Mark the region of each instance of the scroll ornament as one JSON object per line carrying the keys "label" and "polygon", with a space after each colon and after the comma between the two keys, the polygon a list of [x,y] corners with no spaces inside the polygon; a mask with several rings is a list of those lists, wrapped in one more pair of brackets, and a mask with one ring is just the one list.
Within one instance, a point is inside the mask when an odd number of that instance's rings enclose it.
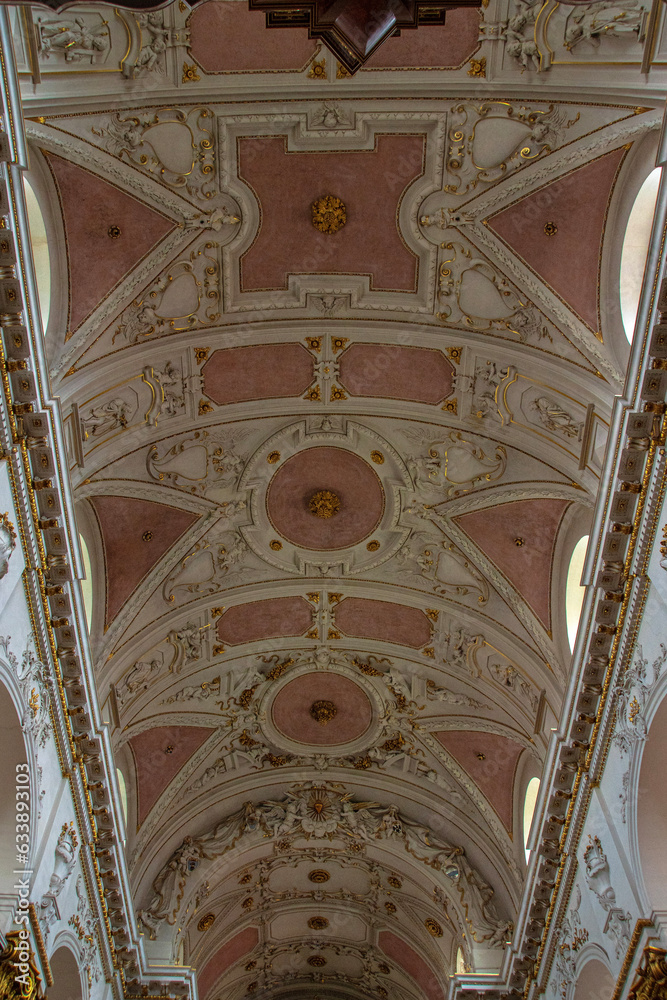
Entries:
{"label": "scroll ornament", "polygon": [[357,802],[339,783],[309,782],[292,786],[282,801],[247,802],[238,810],[224,818],[210,830],[198,837],[186,836],[152,883],[153,895],[148,906],[138,912],[138,918],[154,940],[163,921],[172,926],[176,923],[188,878],[206,861],[217,859],[244,841],[268,838],[283,841],[305,839],[332,839],[342,835],[349,841],[362,845],[377,840],[401,844],[413,858],[438,872],[446,886],[457,891],[476,939],[498,948],[504,944],[511,925],[499,916],[492,902],[493,890],[467,860],[462,847],[449,844],[428,828],[403,816],[396,805],[385,806],[378,802]]}

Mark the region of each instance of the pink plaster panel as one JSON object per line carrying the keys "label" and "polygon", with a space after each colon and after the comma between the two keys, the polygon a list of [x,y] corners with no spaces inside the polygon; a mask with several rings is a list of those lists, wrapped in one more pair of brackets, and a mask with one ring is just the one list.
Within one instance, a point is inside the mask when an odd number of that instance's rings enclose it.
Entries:
{"label": "pink plaster panel", "polygon": [[204,393],[217,404],[233,403],[250,400],[288,397],[303,394],[313,380],[313,357],[302,345],[294,343],[229,348],[216,351],[208,360],[202,369]]}
{"label": "pink plaster panel", "polygon": [[216,73],[302,70],[317,51],[317,42],[308,37],[308,31],[301,28],[283,28],[267,31],[265,12],[248,10],[247,4],[232,0],[210,0],[199,5],[190,16],[188,24],[190,31],[190,54],[207,73]]}
{"label": "pink plaster panel", "polygon": [[363,70],[401,68],[411,68],[448,69],[460,67],[479,48],[480,14],[477,8],[460,8],[447,11],[445,26],[423,26],[415,30],[403,29],[398,37],[391,37],[380,46],[367,62]]}
{"label": "pink plaster panel", "polygon": [[429,642],[431,635],[430,623],[425,614],[419,609],[393,603],[349,597],[336,606],[335,615],[336,626],[348,636],[360,637],[394,642],[414,648],[420,648]]}
{"label": "pink plaster panel", "polygon": [[[162,504],[119,496],[97,496],[90,499],[99,523],[104,549],[106,577],[106,626],[110,623],[141,581],[183,533],[197,521],[198,515]],[[147,531],[153,533],[148,541],[142,537]]]}
{"label": "pink plaster panel", "polygon": [[[275,698],[272,708],[273,723],[281,733],[298,743],[321,746],[333,746],[346,743],[359,737],[367,730],[371,722],[372,712],[369,700],[362,688],[346,677],[322,671],[302,675],[284,686]],[[332,701],[336,709],[336,716],[326,724],[318,723],[310,714],[311,707],[316,700]]]}
{"label": "pink plaster panel", "polygon": [[[487,798],[510,834],[513,826],[513,792],[515,771],[522,747],[511,740],[499,735],[470,731],[447,731],[434,734],[439,741],[467,772]],[[478,759],[480,754],[484,755],[484,760]]]}
{"label": "pink plaster panel", "polygon": [[204,742],[213,731],[209,728],[182,726],[162,726],[141,733],[129,741],[135,760],[137,773],[138,815],[138,826],[143,823],[154,804],[185,763]]}
{"label": "pink plaster panel", "polygon": [[422,957],[403,940],[389,930],[381,930],[378,939],[379,946],[385,954],[413,978],[422,989],[428,1000],[445,1000],[442,987],[435,973]]}
{"label": "pink plaster panel", "polygon": [[[417,258],[404,244],[398,231],[397,215],[401,197],[407,186],[423,173],[425,138],[423,134],[377,136],[374,151],[288,153],[286,136],[247,137],[239,140],[239,176],[253,188],[261,207],[261,226],[255,241],[241,259],[241,283],[243,292],[261,289],[287,288],[289,274],[330,273],[371,274],[371,288],[415,292],[417,277]],[[326,194],[341,198],[346,207],[347,223],[335,234],[321,234],[312,224],[312,203]]]}
{"label": "pink plaster panel", "polygon": [[[559,527],[569,501],[553,499],[534,499],[503,504],[455,517],[455,521],[497,566],[523,597],[541,621],[546,629],[550,630],[550,590],[553,554]],[[517,544],[517,539],[523,539],[522,544]]]}
{"label": "pink plaster panel", "polygon": [[198,992],[201,1000],[205,1000],[208,993],[219,977],[237,961],[255,948],[259,940],[257,927],[246,927],[225,943],[211,958],[197,975]]}
{"label": "pink plaster panel", "polygon": [[312,625],[312,608],[304,598],[296,596],[253,602],[229,608],[219,619],[217,629],[220,640],[234,645],[259,639],[303,635]]}
{"label": "pink plaster panel", "polygon": [[[173,222],[87,170],[48,152],[47,158],[58,188],[64,220],[69,268],[69,308],[68,337],[134,266],[175,227]],[[108,235],[109,227],[120,228],[120,237],[112,238]]]}
{"label": "pink plaster panel", "polygon": [[[295,544],[308,549],[329,550],[344,548],[359,542],[368,536],[380,521],[384,508],[384,493],[377,475],[367,462],[346,449],[323,446],[307,449],[288,459],[276,472],[270,484],[266,501],[268,515],[277,532]],[[308,505],[310,498],[321,489],[335,493],[340,502],[340,511],[328,518],[320,518],[311,512]]]}
{"label": "pink plaster panel", "polygon": [[340,382],[352,395],[407,400],[435,405],[449,396],[452,390],[453,366],[440,351],[424,348],[393,345],[358,343],[351,346],[340,356]]}
{"label": "pink plaster panel", "polygon": [[[608,153],[528,196],[488,220],[488,225],[573,308],[593,331],[599,331],[598,292],[599,265],[606,214],[618,170],[626,151],[622,148]],[[557,234],[550,236],[545,233],[545,224],[550,222],[557,226]]]}

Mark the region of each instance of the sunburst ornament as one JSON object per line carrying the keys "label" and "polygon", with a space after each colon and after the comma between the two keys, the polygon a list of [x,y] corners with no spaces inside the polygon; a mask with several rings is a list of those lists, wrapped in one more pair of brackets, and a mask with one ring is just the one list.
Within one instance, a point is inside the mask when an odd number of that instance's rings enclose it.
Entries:
{"label": "sunburst ornament", "polygon": [[346,207],[342,200],[332,195],[327,195],[316,200],[312,205],[312,222],[315,228],[325,234],[330,235],[335,233],[345,226],[347,220]]}

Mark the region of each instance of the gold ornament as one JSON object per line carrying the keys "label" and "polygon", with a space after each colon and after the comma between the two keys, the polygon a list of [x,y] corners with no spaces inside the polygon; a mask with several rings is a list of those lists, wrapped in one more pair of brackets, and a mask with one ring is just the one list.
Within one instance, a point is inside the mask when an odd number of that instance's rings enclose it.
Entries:
{"label": "gold ornament", "polygon": [[628,995],[628,1000],[663,1000],[667,995],[667,951],[656,947],[648,946],[644,949],[642,965],[636,972],[636,978]]}
{"label": "gold ornament", "polygon": [[203,932],[207,931],[213,924],[216,918],[214,913],[209,912],[200,919],[197,926],[198,931]]}
{"label": "gold ornament", "polygon": [[308,919],[308,928],[315,930],[320,930],[324,929],[329,926],[329,921],[326,917],[320,916],[314,916]]}
{"label": "gold ornament", "polygon": [[381,451],[375,450],[371,452],[371,458],[374,463],[379,464],[384,464],[384,457]]}
{"label": "gold ornament", "polygon": [[281,454],[279,451],[273,450],[275,451],[271,451],[267,457],[267,462],[270,464],[275,464],[280,460]]}
{"label": "gold ornament", "polygon": [[[43,996],[40,976],[37,970],[30,947],[20,939],[18,931],[11,931],[6,934],[7,945],[0,953],[0,996],[9,1000],[37,1000]],[[25,964],[25,983],[17,983],[17,966],[20,962]]]}
{"label": "gold ornament", "polygon": [[327,882],[330,878],[330,873],[323,869],[314,869],[309,873],[308,878],[310,881],[316,884],[322,884]]}
{"label": "gold ornament", "polygon": [[402,880],[398,876],[392,875],[388,877],[388,882],[393,888],[400,889],[402,886]]}
{"label": "gold ornament", "polygon": [[317,968],[322,967],[326,964],[326,958],[322,955],[311,955],[307,960],[308,964],[312,966]]}
{"label": "gold ornament", "polygon": [[318,490],[313,494],[308,502],[308,508],[313,515],[325,519],[335,516],[339,511],[341,506],[339,497],[333,491],[327,490]]}
{"label": "gold ornament", "polygon": [[544,231],[547,236],[554,236],[558,232],[558,228],[556,224],[552,222],[547,222],[544,227]]}
{"label": "gold ornament", "polygon": [[380,542],[376,540],[372,540],[368,542],[366,547],[368,551],[372,552],[377,551],[380,547]]}
{"label": "gold ornament", "polygon": [[341,199],[331,195],[327,195],[316,200],[312,206],[312,222],[316,229],[325,234],[333,234],[340,230],[346,223],[346,208]]}
{"label": "gold ornament", "polygon": [[426,928],[431,935],[435,937],[443,937],[443,930],[441,926],[434,918],[427,917],[424,922]]}
{"label": "gold ornament", "polygon": [[484,78],[486,75],[486,57],[482,57],[479,59],[470,59],[470,67],[468,70],[468,76],[473,77],[479,77]]}
{"label": "gold ornament", "polygon": [[337,708],[333,702],[326,700],[317,700],[312,705],[310,709],[310,714],[312,718],[316,720],[319,724],[324,725],[328,724],[337,715]]}
{"label": "gold ornament", "polygon": [[269,544],[270,548],[275,551],[280,551],[282,548],[282,544],[278,539],[273,539]]}
{"label": "gold ornament", "polygon": [[182,83],[185,84],[191,82],[195,82],[200,80],[196,65],[184,62],[182,72]]}

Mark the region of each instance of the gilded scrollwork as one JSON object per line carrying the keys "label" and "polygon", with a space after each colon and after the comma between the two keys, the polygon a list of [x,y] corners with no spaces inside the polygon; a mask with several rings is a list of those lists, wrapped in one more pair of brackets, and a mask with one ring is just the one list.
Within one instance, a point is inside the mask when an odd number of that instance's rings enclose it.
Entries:
{"label": "gilded scrollwork", "polygon": [[667,996],[667,953],[664,949],[654,946],[647,946],[644,950],[641,963],[635,974],[635,979],[628,995],[628,1000],[665,1000]]}
{"label": "gilded scrollwork", "polygon": [[439,266],[438,279],[438,302],[436,317],[443,323],[449,326],[469,328],[481,331],[508,331],[516,334],[522,343],[531,340],[552,339],[547,327],[530,302],[521,298],[513,286],[493,268],[487,259],[474,255],[470,248],[457,241],[451,241],[441,245],[445,252]]}
{"label": "gilded scrollwork", "polygon": [[[147,471],[154,480],[184,489],[193,494],[206,496],[219,490],[235,486],[244,466],[244,460],[234,452],[233,445],[245,435],[243,431],[222,434],[211,433],[205,430],[198,430],[177,440],[174,444],[161,447],[154,445],[149,448],[146,459]],[[245,508],[245,499],[223,502],[221,510],[222,516],[234,514]]]}
{"label": "gilded scrollwork", "polygon": [[163,639],[152,647],[130,667],[115,687],[118,704],[123,706],[145,691],[160,677],[170,673],[177,674],[201,658],[205,639],[205,628],[194,622],[189,622],[177,629],[170,631]]}
{"label": "gilded scrollwork", "polygon": [[395,806],[373,801],[358,801],[338,783],[310,781],[290,787],[284,799],[278,801],[246,802],[240,809],[225,817],[209,830],[197,837],[187,836],[158,873],[152,884],[152,896],[147,907],[139,911],[138,918],[154,940],[162,923],[174,924],[177,920],[190,875],[208,862],[220,857],[242,842],[262,841],[267,838],[286,843],[301,839],[321,841],[341,836],[363,848],[367,842],[381,841],[397,848],[401,847],[419,863],[426,865],[454,905],[462,905],[466,911],[466,920],[477,934],[477,940],[487,941],[490,946],[502,947],[508,931],[508,922],[499,917],[493,902],[493,890],[466,858],[463,848],[446,842],[439,834],[408,817]]}
{"label": "gilded scrollwork", "polygon": [[219,540],[205,539],[198,541],[167,578],[162,589],[164,600],[170,603],[189,594],[204,595],[218,592],[222,580],[232,568],[242,562],[248,551],[248,546],[239,532],[227,532]]}
{"label": "gilded scrollwork", "polygon": [[218,194],[215,168],[214,115],[209,108],[198,106],[187,111],[172,107],[160,108],[153,114],[123,117],[117,112],[101,129],[93,128],[93,133],[103,140],[105,148],[115,156],[123,158],[145,172],[155,175],[168,186],[185,192],[197,200],[206,202]]}
{"label": "gilded scrollwork", "polygon": [[411,561],[417,573],[430,584],[433,592],[442,596],[455,596],[460,597],[475,596],[478,603],[485,604],[489,598],[489,587],[485,578],[465,555],[448,539],[434,539],[417,533],[411,540],[410,546],[405,546],[401,553],[401,564],[404,566]]}
{"label": "gilded scrollwork", "polygon": [[[564,132],[579,120],[580,115],[570,119],[570,112],[551,103],[545,110],[535,110],[502,101],[487,101],[480,105],[464,102],[453,108],[454,121],[449,130],[446,166],[448,175],[453,178],[443,189],[450,194],[463,195],[473,190],[480,184],[492,183],[509,173],[553,150]],[[508,22],[515,27],[507,29],[517,34],[520,22],[525,27],[533,11],[527,4],[521,4],[521,10]]]}
{"label": "gilded scrollwork", "polygon": [[137,343],[153,335],[160,336],[170,333],[213,325],[220,317],[221,300],[219,244],[208,239],[172,265],[122,312],[113,335],[112,343],[119,338],[128,343]]}
{"label": "gilded scrollwork", "polygon": [[[408,468],[418,490],[423,491],[426,498],[432,492],[433,496],[428,498],[435,502],[467,493],[480,483],[500,480],[505,471],[507,459],[506,450],[502,445],[497,445],[492,456],[487,454],[481,445],[467,439],[458,431],[452,431],[443,439],[430,442],[426,455],[414,456],[408,459]],[[416,437],[411,431],[404,431],[407,436]],[[418,431],[417,438],[422,440]]]}

